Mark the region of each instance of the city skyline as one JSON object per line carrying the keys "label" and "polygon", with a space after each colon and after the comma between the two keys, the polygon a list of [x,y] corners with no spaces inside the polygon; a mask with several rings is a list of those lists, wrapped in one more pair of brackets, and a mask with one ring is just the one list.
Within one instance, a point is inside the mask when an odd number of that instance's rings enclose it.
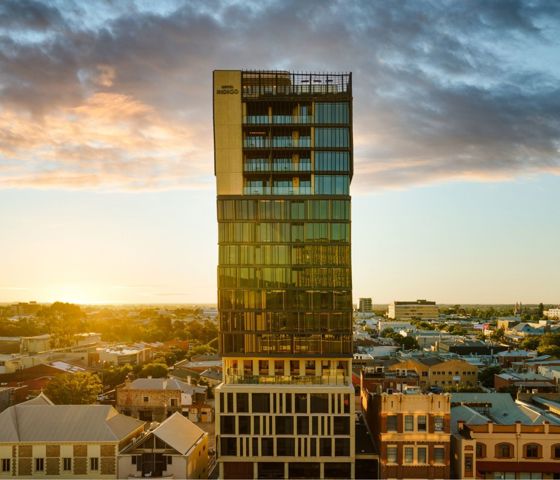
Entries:
{"label": "city skyline", "polygon": [[[339,5],[272,3],[264,5],[214,2],[214,9],[197,3],[164,2],[153,8],[139,2],[132,8],[100,2],[87,6],[48,2],[23,4],[9,1],[0,5],[0,73],[1,93],[0,164],[0,248],[3,253],[0,301],[71,301],[83,303],[216,303],[217,236],[212,167],[211,70],[232,67],[354,71],[354,104],[355,180],[352,186],[354,299],[371,296],[376,304],[423,297],[442,303],[558,303],[560,225],[555,220],[560,199],[557,63],[558,6],[548,4],[502,3],[440,5],[409,3],[402,8],[379,3],[355,3],[342,13]],[[273,21],[281,17],[285,20],[280,30]]]}

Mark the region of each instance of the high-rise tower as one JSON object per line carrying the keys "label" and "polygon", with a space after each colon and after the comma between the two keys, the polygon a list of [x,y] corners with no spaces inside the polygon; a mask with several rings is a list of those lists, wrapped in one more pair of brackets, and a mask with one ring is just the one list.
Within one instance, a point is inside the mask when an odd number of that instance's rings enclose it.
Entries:
{"label": "high-rise tower", "polygon": [[215,166],[219,231],[218,298],[220,337],[219,348],[223,359],[224,381],[216,390],[216,432],[221,478],[352,478],[354,470],[354,392],[351,381],[352,339],[352,300],[349,185],[352,177],[352,93],[350,73],[294,73],[283,71],[215,71],[213,81]]}

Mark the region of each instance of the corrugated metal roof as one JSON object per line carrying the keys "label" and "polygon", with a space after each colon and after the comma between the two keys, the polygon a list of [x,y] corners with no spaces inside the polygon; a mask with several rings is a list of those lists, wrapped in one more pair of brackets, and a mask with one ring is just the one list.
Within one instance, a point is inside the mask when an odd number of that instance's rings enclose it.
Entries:
{"label": "corrugated metal roof", "polygon": [[206,432],[178,412],[176,412],[154,429],[152,433],[166,443],[183,455],[189,451],[195,444]]}
{"label": "corrugated metal roof", "polygon": [[180,391],[192,395],[198,388],[175,378],[138,378],[121,388],[125,389],[142,390],[169,390]]}
{"label": "corrugated metal roof", "polygon": [[10,407],[0,414],[0,442],[90,442],[119,441],[145,423],[118,413],[114,408],[108,405],[68,405],[21,404]]}
{"label": "corrugated metal roof", "polygon": [[509,393],[452,393],[451,398],[452,405],[460,402],[464,406],[469,406],[474,409],[473,405],[477,405],[488,404],[489,406],[484,415],[494,422],[499,424],[510,425],[518,421],[524,424],[543,423],[541,422],[536,422],[520,409]]}

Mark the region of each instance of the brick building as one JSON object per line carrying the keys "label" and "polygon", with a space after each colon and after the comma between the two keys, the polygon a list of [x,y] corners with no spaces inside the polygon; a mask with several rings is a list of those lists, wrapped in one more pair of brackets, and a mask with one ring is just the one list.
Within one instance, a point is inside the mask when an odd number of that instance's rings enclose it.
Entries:
{"label": "brick building", "polygon": [[450,397],[447,393],[442,395],[430,394],[393,394],[383,393],[372,395],[366,411],[366,420],[372,432],[379,451],[379,478],[450,478]]}

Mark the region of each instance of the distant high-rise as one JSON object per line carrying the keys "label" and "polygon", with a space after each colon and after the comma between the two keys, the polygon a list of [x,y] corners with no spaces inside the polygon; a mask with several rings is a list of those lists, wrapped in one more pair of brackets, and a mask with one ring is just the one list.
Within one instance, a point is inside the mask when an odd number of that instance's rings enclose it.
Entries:
{"label": "distant high-rise", "polygon": [[352,99],[351,74],[304,74],[281,71],[214,71],[214,138],[219,236],[218,299],[221,354],[223,358],[224,381],[216,390],[216,432],[221,478],[352,478],[354,474],[354,392],[351,381],[352,341],[352,290],[350,240],[350,205],[349,186],[352,176]]}
{"label": "distant high-rise", "polygon": [[372,312],[373,308],[372,299],[370,298],[360,298],[359,300],[359,304],[358,311],[361,312]]}

